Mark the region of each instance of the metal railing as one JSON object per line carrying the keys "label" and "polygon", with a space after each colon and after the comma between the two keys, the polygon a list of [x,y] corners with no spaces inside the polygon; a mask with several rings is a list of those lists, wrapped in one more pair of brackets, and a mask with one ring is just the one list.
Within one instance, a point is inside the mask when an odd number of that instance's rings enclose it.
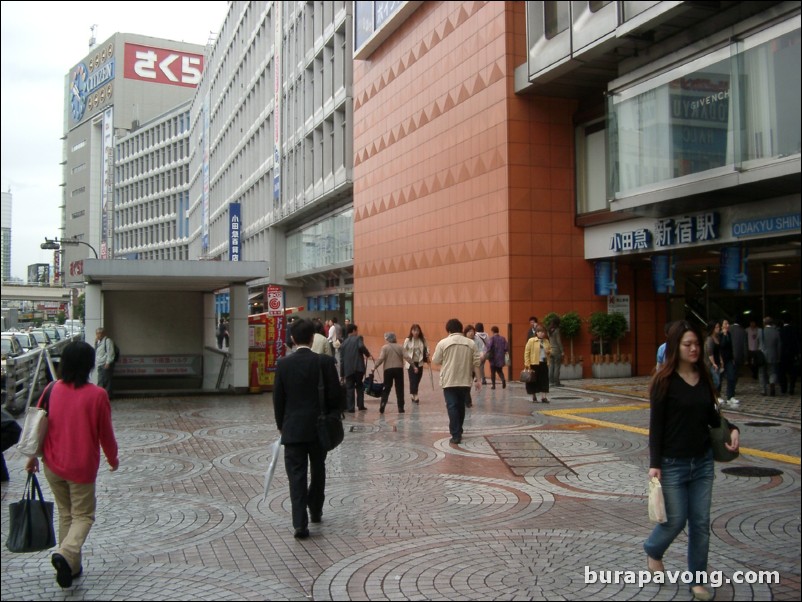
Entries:
{"label": "metal railing", "polygon": [[30,350],[24,354],[6,360],[3,396],[5,400],[6,409],[13,414],[18,414],[24,411],[35,397],[43,391],[48,382],[57,378],[57,374],[55,366],[62,349],[73,340],[79,340],[81,335],[77,335],[72,338],[68,338],[46,346]]}

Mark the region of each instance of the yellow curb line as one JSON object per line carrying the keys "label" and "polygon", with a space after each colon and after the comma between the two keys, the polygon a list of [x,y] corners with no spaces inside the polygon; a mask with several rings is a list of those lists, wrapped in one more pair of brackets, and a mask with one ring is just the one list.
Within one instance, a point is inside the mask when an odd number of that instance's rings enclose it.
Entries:
{"label": "yellow curb line", "polygon": [[[649,432],[647,429],[617,423],[579,416],[578,413],[592,413],[615,412],[649,408],[648,403],[629,406],[620,406],[605,408],[595,408],[564,410],[549,410],[539,412],[542,414],[564,419],[570,419],[585,423],[603,427],[611,428],[648,436]],[[793,456],[749,448],[741,447],[740,450],[742,454],[754,456],[799,466],[801,458]]]}

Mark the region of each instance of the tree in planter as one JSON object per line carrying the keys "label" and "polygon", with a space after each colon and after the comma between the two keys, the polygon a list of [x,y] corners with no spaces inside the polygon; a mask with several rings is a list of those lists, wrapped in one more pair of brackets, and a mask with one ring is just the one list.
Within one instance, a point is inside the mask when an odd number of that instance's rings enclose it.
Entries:
{"label": "tree in planter", "polygon": [[560,327],[560,334],[569,340],[570,349],[569,364],[575,364],[573,344],[574,338],[578,335],[581,328],[582,320],[578,313],[574,311],[565,313],[561,318]]}
{"label": "tree in planter", "polygon": [[617,353],[620,357],[620,349],[619,342],[626,332],[627,324],[625,316],[618,312],[611,313],[601,312],[594,312],[590,317],[590,330],[591,334],[600,339],[600,355],[604,355],[603,347],[605,341],[616,342]]}

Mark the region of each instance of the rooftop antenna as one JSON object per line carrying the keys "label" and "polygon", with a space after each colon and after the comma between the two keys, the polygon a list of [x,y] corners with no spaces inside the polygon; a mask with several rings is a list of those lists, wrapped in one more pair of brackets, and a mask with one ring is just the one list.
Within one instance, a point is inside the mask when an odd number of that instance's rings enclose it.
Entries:
{"label": "rooftop antenna", "polygon": [[98,26],[97,24],[94,24],[90,26],[91,36],[89,40],[89,49],[93,48],[96,44],[96,42],[95,31]]}

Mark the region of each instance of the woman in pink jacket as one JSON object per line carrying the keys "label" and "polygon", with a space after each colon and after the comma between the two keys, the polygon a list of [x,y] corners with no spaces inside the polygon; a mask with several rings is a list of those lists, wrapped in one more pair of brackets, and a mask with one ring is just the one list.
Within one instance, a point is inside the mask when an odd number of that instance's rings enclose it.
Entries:
{"label": "woman in pink jacket", "polygon": [[[101,447],[112,472],[119,467],[118,448],[113,429],[109,399],[104,389],[88,382],[90,373],[95,364],[95,350],[86,342],[73,342],[65,347],[61,356],[61,379],[53,384],[48,401],[48,430],[43,446],[44,471],[59,511],[58,547],[51,558],[56,574],[57,583],[63,588],[70,587],[74,579],[82,574],[81,550],[95,519],[96,497],[95,486],[100,460]],[[31,457],[26,466],[27,472],[39,472],[38,458]]]}

